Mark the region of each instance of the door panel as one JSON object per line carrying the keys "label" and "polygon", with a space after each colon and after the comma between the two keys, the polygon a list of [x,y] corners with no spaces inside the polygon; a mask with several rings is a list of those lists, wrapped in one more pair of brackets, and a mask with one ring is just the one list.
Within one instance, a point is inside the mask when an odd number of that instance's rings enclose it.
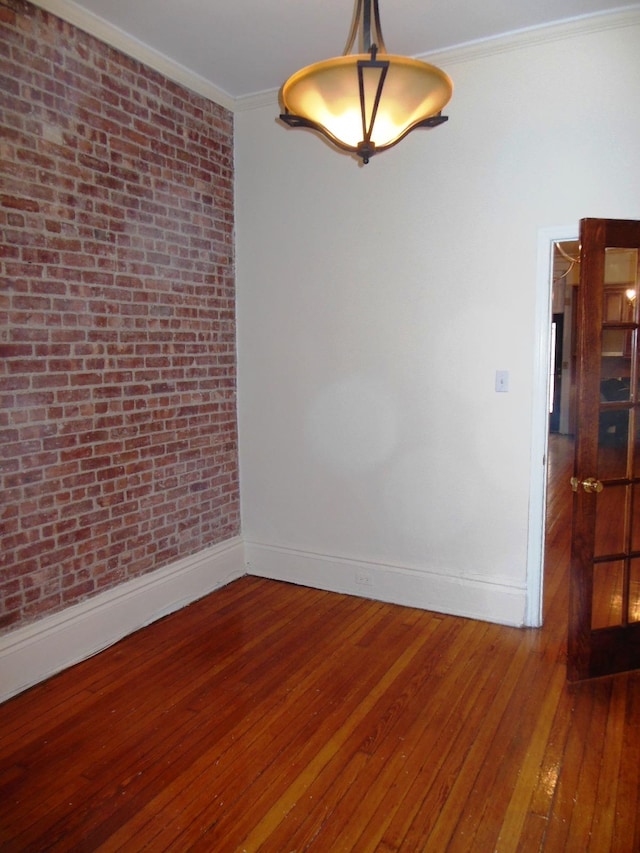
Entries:
{"label": "door panel", "polygon": [[577,417],[571,569],[567,674],[570,680],[600,676],[640,667],[640,314],[640,222],[586,219],[581,222],[580,283],[578,290]]}

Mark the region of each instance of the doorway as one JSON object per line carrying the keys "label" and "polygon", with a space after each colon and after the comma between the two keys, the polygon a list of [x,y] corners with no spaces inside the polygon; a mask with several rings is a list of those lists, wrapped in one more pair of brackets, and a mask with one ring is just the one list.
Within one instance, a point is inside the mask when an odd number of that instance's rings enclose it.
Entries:
{"label": "doorway", "polygon": [[545,608],[549,607],[549,597],[544,595],[545,585],[550,582],[552,568],[559,558],[568,575],[571,542],[572,494],[569,485],[573,470],[575,452],[576,390],[577,299],[580,276],[579,241],[554,241],[552,253],[549,286],[551,290],[551,315],[549,361],[549,416],[547,454],[546,458],[545,547],[543,567],[543,621],[545,617]]}
{"label": "doorway", "polygon": [[567,241],[557,241],[553,243],[549,286],[551,290],[551,321],[549,363],[549,429],[551,433],[567,436],[574,434],[576,414],[576,351],[577,329],[576,325],[577,289],[580,271],[579,260],[579,243],[576,239]]}
{"label": "doorway", "polygon": [[[526,625],[539,628],[543,621],[544,548],[545,544],[550,415],[551,411],[551,369],[552,317],[554,313],[563,313],[563,339],[561,363],[559,429],[561,434],[569,435],[572,430],[573,392],[570,336],[574,327],[573,306],[564,305],[565,298],[573,299],[573,290],[556,288],[554,305],[554,278],[562,275],[571,282],[576,265],[567,273],[571,260],[558,261],[556,245],[560,244],[571,259],[577,257],[579,227],[577,223],[573,225],[540,229],[538,237],[535,337],[537,343],[534,388],[530,497],[529,538],[527,565],[527,592]],[[567,500],[571,500],[569,490]]]}
{"label": "doorway", "polygon": [[562,371],[564,348],[563,344],[564,332],[564,322],[565,316],[564,312],[554,313],[552,317],[551,332],[550,362],[549,427],[550,433],[560,433],[560,418],[562,410],[562,390],[563,386]]}
{"label": "doorway", "polygon": [[[569,371],[577,393],[565,421],[575,438],[575,465],[571,479],[572,493],[560,486],[556,506],[572,507],[571,561],[569,574],[568,676],[572,681],[640,668],[640,309],[637,297],[640,280],[640,221],[590,218],[580,221],[580,261],[547,233],[553,247],[547,255],[553,283],[547,298],[547,327],[542,328],[541,341],[547,345],[547,392],[551,413],[561,393],[555,390],[558,373],[554,364],[558,357]],[[557,322],[561,309],[557,292],[567,294],[568,273],[558,275],[557,252],[573,266],[580,263],[575,299],[564,298],[564,306],[574,302],[577,322]],[[560,324],[573,329],[575,364],[568,358],[553,336]],[[546,478],[555,437],[548,432],[543,458],[542,511],[546,510]],[[542,607],[543,551],[538,576]],[[549,422],[560,430],[562,413]],[[540,439],[534,429],[534,443]],[[531,574],[532,588],[537,576]],[[545,517],[545,530],[551,519]]]}

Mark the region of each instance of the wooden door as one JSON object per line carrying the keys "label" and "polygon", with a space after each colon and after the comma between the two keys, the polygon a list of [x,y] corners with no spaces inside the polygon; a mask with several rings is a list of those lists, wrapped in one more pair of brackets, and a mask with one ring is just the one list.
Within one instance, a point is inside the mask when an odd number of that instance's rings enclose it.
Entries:
{"label": "wooden door", "polygon": [[577,416],[575,465],[572,483],[574,491],[567,676],[572,681],[640,668],[640,322],[640,221],[585,219],[580,224],[580,285],[578,291]]}

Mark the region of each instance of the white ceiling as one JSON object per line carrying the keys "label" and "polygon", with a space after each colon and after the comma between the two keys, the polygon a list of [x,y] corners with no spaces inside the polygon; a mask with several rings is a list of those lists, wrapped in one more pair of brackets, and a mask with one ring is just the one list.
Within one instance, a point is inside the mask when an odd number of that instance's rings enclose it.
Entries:
{"label": "white ceiling", "polygon": [[[87,20],[94,16],[109,24],[87,29],[103,33],[119,30],[208,82],[234,99],[278,88],[288,76],[302,66],[343,53],[354,9],[354,0],[306,0],[117,0],[48,0],[40,5],[70,20],[69,10],[81,13]],[[455,0],[379,0],[382,28],[388,52],[416,56],[437,52],[479,40],[618,9],[639,8],[636,0]]]}

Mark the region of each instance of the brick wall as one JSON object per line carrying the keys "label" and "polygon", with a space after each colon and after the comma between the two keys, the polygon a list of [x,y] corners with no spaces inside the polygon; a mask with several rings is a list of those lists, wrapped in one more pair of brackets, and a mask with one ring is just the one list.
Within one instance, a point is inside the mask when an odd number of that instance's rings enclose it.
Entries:
{"label": "brick wall", "polygon": [[233,127],[230,113],[22,0],[2,0],[0,7],[0,110],[3,133],[0,143],[0,201],[2,285],[0,296],[0,434],[2,550],[0,557],[1,629],[13,628],[236,535],[239,531],[233,245]]}

